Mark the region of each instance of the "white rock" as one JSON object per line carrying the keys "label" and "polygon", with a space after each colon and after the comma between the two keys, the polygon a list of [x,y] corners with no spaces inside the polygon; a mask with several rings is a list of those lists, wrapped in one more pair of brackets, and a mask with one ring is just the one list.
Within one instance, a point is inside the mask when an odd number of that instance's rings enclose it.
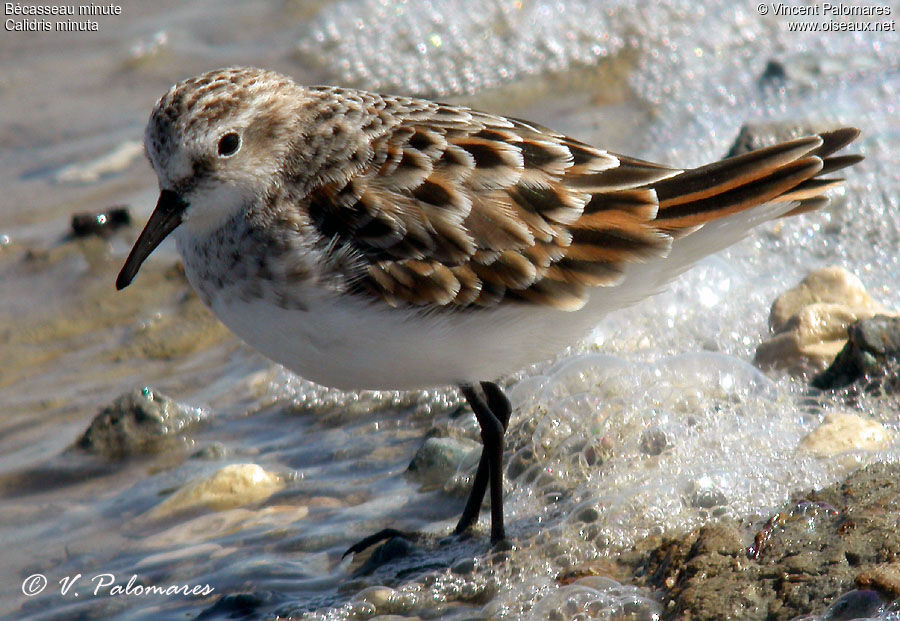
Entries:
{"label": "white rock", "polygon": [[788,322],[807,306],[818,303],[831,303],[870,313],[868,316],[889,313],[888,309],[876,301],[869,295],[861,281],[853,274],[838,266],[832,266],[815,270],[808,275],[796,286],[780,295],[772,306],[769,319],[770,328],[777,333],[789,329]]}
{"label": "white rock", "polygon": [[175,492],[153,511],[154,517],[161,517],[199,508],[205,508],[220,511],[262,501],[284,487],[284,481],[279,475],[268,472],[256,464],[232,464],[224,467],[208,477],[190,483]]}
{"label": "white rock", "polygon": [[800,443],[799,448],[818,457],[829,457],[850,451],[863,450],[873,451],[887,449],[894,441],[894,434],[878,422],[849,413],[829,413],[825,418],[822,424],[805,437]]}
{"label": "white rock", "polygon": [[754,362],[756,366],[782,368],[798,374],[821,371],[827,367],[846,343],[848,326],[857,321],[881,314],[895,315],[869,295],[857,277],[840,267],[827,267],[810,273],[803,281],[777,298],[770,311],[769,324],[775,335],[758,346]]}

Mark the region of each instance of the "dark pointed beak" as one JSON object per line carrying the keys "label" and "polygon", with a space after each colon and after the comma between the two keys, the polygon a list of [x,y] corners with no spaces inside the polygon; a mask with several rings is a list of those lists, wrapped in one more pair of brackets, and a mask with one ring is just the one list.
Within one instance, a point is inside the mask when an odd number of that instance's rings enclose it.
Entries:
{"label": "dark pointed beak", "polygon": [[170,190],[163,190],[160,194],[157,205],[129,254],[116,280],[116,289],[120,290],[128,286],[133,280],[144,261],[161,242],[176,228],[181,224],[184,212],[188,206],[179,195]]}

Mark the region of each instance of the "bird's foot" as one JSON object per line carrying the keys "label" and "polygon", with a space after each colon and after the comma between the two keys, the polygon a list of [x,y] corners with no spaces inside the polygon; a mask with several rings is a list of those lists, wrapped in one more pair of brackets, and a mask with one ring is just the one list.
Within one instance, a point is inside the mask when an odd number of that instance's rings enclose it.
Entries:
{"label": "bird's foot", "polygon": [[371,553],[353,572],[353,576],[365,576],[386,571],[399,577],[414,575],[424,572],[444,569],[453,565],[458,559],[462,551],[459,546],[453,546],[452,542],[461,542],[461,537],[456,535],[447,537],[415,532],[406,532],[389,528],[378,532],[361,540],[349,548],[344,555],[357,554],[375,546]]}
{"label": "bird's foot", "polygon": [[392,539],[399,538],[412,542],[421,541],[426,536],[421,533],[401,531],[397,529],[389,528],[385,528],[375,533],[360,540],[348,548],[341,557],[344,558],[351,554],[356,554],[365,550],[379,543],[388,541]]}
{"label": "bird's foot", "polygon": [[502,561],[514,547],[507,538],[491,542],[490,548],[486,548],[486,539],[469,531],[444,536],[413,532],[405,532],[394,529],[385,529],[359,541],[348,549],[347,554],[358,553],[375,546],[370,555],[352,572],[353,576],[366,576],[385,574],[400,578],[406,578],[426,572],[443,570],[455,566],[461,562],[476,562],[476,558],[482,557],[492,562]]}

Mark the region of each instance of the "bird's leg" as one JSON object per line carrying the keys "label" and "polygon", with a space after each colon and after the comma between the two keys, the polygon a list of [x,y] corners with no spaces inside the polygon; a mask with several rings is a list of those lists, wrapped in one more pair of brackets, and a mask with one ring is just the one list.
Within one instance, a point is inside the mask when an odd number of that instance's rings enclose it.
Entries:
{"label": "bird's leg", "polygon": [[[481,382],[483,397],[470,385],[464,385],[460,387],[463,393],[473,410],[481,428],[483,449],[471,490],[466,505],[453,534],[461,534],[469,528],[477,521],[489,482],[491,489],[491,542],[496,543],[505,539],[502,488],[502,460],[504,444],[504,435],[509,422],[511,406],[503,391],[493,382]],[[380,542],[399,537],[414,541],[421,538],[420,534],[406,532],[391,528],[386,528],[357,542],[346,551],[343,556],[360,552]]]}
{"label": "bird's leg", "polygon": [[504,443],[504,435],[509,422],[511,407],[509,401],[501,389],[493,382],[482,382],[481,387],[484,394],[484,398],[470,385],[459,386],[480,424],[483,448],[480,460],[466,505],[453,534],[460,534],[465,531],[477,521],[488,484],[490,482],[491,494],[491,541],[495,543],[505,539],[503,509],[502,480],[503,476],[502,463]]}

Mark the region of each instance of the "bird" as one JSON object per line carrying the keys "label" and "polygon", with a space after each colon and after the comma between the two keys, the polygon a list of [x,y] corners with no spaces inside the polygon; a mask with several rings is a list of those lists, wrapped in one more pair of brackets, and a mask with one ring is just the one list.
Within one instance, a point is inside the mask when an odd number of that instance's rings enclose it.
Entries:
{"label": "bird", "polygon": [[[492,544],[506,540],[503,507],[503,449],[512,407],[497,379],[551,357],[585,337],[605,314],[629,306],[653,294],[700,259],[743,238],[757,224],[814,210],[827,203],[826,193],[844,181],[826,175],[861,161],[859,154],[837,154],[860,133],[850,126],[794,139],[695,168],[673,168],[608,151],[531,122],[424,99],[329,86],[304,86],[277,72],[249,67],[228,67],[183,80],[170,88],[154,105],[144,135],[145,153],[159,181],[159,201],[117,275],[116,289],[127,288],[156,246],[173,234],[189,283],[215,316],[252,347],[307,380],[344,390],[407,390],[457,385],[479,423],[483,448],[466,504],[453,533],[463,535],[476,524],[489,487]],[[389,527],[349,548],[354,552],[401,532]]]}

